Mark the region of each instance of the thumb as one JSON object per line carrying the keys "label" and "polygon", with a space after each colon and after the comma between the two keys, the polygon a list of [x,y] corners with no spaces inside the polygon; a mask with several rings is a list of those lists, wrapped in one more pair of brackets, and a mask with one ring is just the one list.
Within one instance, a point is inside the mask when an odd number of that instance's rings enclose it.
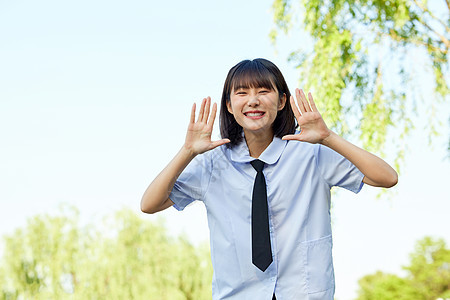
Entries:
{"label": "thumb", "polygon": [[222,145],[223,145],[230,142],[230,140],[228,139],[222,139],[220,140],[211,142],[211,146],[210,150]]}
{"label": "thumb", "polygon": [[289,135],[286,135],[282,137],[282,140],[296,140],[301,141],[303,140],[301,136],[300,135],[302,134],[293,134]]}

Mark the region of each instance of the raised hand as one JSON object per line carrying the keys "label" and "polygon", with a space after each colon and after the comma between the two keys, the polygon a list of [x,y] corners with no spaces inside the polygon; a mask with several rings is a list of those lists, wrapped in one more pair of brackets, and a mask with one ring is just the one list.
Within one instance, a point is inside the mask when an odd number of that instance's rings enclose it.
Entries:
{"label": "raised hand", "polygon": [[313,143],[321,143],[329,136],[331,132],[326,125],[321,115],[318,111],[315,104],[311,93],[308,93],[308,100],[306,97],[302,89],[296,89],[295,92],[297,100],[298,106],[295,102],[293,96],[290,97],[290,103],[294,114],[300,127],[301,131],[299,134],[287,135],[282,138],[284,140],[295,140]]}
{"label": "raised hand", "polygon": [[192,107],[190,120],[186,136],[184,147],[188,150],[194,155],[200,154],[207,151],[211,150],[230,141],[229,139],[223,139],[216,141],[211,141],[211,136],[214,122],[217,110],[217,105],[215,102],[213,105],[210,114],[211,98],[209,97],[203,99],[198,116],[197,121],[195,121],[196,104],[194,103]]}

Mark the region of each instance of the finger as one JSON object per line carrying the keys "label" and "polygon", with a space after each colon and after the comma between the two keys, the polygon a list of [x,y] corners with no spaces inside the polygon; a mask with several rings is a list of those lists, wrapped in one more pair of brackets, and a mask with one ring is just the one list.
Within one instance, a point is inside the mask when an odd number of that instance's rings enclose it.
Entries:
{"label": "finger", "polygon": [[205,106],[205,112],[203,116],[203,120],[201,120],[205,123],[207,122],[209,117],[210,109],[211,98],[209,96],[205,99],[207,99]]}
{"label": "finger", "polygon": [[211,146],[210,150],[211,150],[217,147],[225,144],[230,142],[230,140],[228,139],[222,139],[220,140],[211,142]]}
{"label": "finger", "polygon": [[207,126],[210,131],[212,131],[213,125],[215,120],[217,109],[217,105],[218,104],[214,103],[212,108],[211,115],[208,121]]}
{"label": "finger", "polygon": [[296,89],[295,92],[298,105],[299,108],[302,114],[305,113],[305,108],[303,104],[301,93],[299,89]]}
{"label": "finger", "polygon": [[311,108],[312,108],[312,111],[317,112],[318,112],[318,110],[313,99],[313,97],[311,93],[309,91],[308,96],[309,100]]}
{"label": "finger", "polygon": [[196,104],[195,101],[191,109],[190,123],[194,123],[195,121],[195,114],[196,108]]}
{"label": "finger", "polygon": [[301,116],[301,114],[298,108],[296,103],[295,102],[294,98],[291,94],[290,101],[291,107],[295,117],[298,120]]}
{"label": "finger", "polygon": [[299,91],[301,92],[301,97],[302,101],[305,111],[306,112],[310,112],[312,111],[307,99],[305,95],[303,90]]}
{"label": "finger", "polygon": [[282,137],[282,140],[296,140],[301,141],[301,139],[300,134],[294,134],[296,135],[292,134],[294,135],[286,135]]}
{"label": "finger", "polygon": [[201,105],[198,118],[197,121],[197,122],[201,122],[203,118],[204,110],[206,102],[206,98],[204,98]]}

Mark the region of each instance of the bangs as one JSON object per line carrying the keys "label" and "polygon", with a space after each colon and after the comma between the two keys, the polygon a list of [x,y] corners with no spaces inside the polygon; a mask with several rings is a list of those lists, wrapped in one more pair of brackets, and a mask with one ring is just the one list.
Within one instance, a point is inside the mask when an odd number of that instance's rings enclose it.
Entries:
{"label": "bangs", "polygon": [[247,89],[250,88],[265,88],[271,90],[276,90],[275,83],[274,85],[275,80],[274,75],[261,63],[254,60],[252,61],[245,62],[236,69],[233,77],[231,80],[231,86],[232,90],[237,90],[241,88]]}

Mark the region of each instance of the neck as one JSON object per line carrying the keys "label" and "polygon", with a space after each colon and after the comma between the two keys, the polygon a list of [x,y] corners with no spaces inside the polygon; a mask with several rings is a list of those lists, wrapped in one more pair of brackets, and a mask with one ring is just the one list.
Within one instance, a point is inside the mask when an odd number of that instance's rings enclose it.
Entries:
{"label": "neck", "polygon": [[245,132],[245,130],[244,129],[245,138],[250,154],[251,157],[255,158],[259,158],[259,157],[265,149],[269,146],[273,139],[274,135],[272,131],[270,131],[263,133],[259,133]]}

